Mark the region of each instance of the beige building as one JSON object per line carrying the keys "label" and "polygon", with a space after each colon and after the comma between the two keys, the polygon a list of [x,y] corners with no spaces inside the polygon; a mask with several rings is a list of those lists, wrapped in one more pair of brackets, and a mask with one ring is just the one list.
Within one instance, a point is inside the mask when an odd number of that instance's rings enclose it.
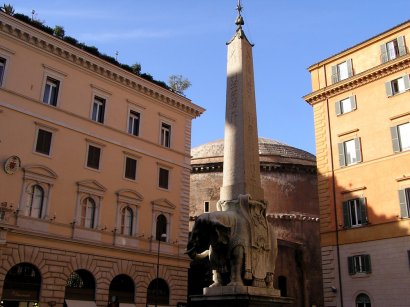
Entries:
{"label": "beige building", "polygon": [[[259,137],[259,154],[261,181],[265,199],[268,204],[266,213],[268,222],[272,225],[278,239],[278,255],[275,268],[274,287],[280,290],[281,296],[294,298],[291,306],[323,306],[323,301],[320,252],[319,237],[319,210],[317,196],[316,162],[315,156],[307,152],[274,140]],[[216,140],[191,149],[192,163],[190,205],[190,212],[191,228],[197,216],[205,212],[216,211],[223,179],[224,140]],[[191,266],[189,282],[189,294],[202,294],[202,288],[211,285],[211,279],[209,268],[202,262],[194,261]]]}
{"label": "beige building", "polygon": [[320,226],[325,306],[408,306],[410,301],[408,290],[410,286],[409,266],[410,254],[410,151],[410,84],[409,80],[410,66],[409,44],[410,40],[410,22],[408,21],[309,67],[312,80],[312,92],[304,97],[314,110],[320,210]]}
{"label": "beige building", "polygon": [[0,295],[3,306],[106,306],[111,296],[117,296],[121,306],[174,305],[186,303],[188,259],[184,254],[188,234],[191,121],[205,111],[188,99],[157,85],[13,17],[0,12],[0,160],[3,164],[0,173]]}

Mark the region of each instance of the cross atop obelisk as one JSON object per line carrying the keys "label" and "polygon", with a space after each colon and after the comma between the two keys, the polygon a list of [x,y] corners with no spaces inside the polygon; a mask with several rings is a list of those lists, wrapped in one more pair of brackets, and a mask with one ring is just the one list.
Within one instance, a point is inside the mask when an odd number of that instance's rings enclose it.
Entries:
{"label": "cross atop obelisk", "polygon": [[260,170],[258,140],[255,93],[252,49],[253,45],[247,39],[242,28],[244,21],[241,14],[242,8],[240,0],[238,0],[237,10],[238,14],[235,23],[237,26],[236,32],[232,39],[228,42],[227,73],[226,115],[225,122],[224,151],[223,182],[220,195],[222,201],[233,200],[238,199],[239,195],[249,194],[252,199],[262,201],[264,197],[260,179]]}

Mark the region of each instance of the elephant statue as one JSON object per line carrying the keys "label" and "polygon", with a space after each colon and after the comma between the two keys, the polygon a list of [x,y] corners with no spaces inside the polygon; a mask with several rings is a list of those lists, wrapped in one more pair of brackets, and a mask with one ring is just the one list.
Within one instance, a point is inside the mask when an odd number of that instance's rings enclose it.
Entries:
{"label": "elephant statue", "polygon": [[240,195],[237,201],[219,201],[217,205],[219,211],[201,214],[196,220],[189,239],[186,253],[192,259],[199,260],[208,257],[210,262],[213,275],[213,284],[209,287],[224,286],[235,286],[242,285],[269,288],[273,288],[272,279],[274,271],[277,252],[277,240],[266,218],[266,203],[250,200],[249,195]]}

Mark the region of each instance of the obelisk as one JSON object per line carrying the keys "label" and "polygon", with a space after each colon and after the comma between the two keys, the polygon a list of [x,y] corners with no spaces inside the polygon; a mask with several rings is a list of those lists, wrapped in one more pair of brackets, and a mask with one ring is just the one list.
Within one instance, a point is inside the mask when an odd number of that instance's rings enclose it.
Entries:
{"label": "obelisk", "polygon": [[260,179],[260,170],[256,108],[253,63],[252,49],[253,45],[249,42],[242,28],[244,21],[241,13],[242,7],[239,0],[237,5],[238,15],[235,23],[237,26],[236,32],[233,37],[227,44],[227,78],[226,107],[224,147],[223,184],[220,191],[220,197],[221,201],[237,200],[239,195],[248,195],[255,200],[263,201],[264,197]]}

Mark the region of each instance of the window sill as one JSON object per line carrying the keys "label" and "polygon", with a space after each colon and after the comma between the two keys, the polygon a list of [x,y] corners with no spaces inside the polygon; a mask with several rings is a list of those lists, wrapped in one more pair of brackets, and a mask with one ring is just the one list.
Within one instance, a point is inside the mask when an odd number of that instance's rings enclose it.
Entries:
{"label": "window sill", "polygon": [[47,155],[47,154],[40,153],[35,151],[33,151],[33,155],[34,154],[47,158],[51,159],[51,154]]}
{"label": "window sill", "polygon": [[357,272],[359,273],[356,273],[352,275],[349,276],[354,279],[359,278],[369,278],[371,275],[371,273],[361,272]]}

